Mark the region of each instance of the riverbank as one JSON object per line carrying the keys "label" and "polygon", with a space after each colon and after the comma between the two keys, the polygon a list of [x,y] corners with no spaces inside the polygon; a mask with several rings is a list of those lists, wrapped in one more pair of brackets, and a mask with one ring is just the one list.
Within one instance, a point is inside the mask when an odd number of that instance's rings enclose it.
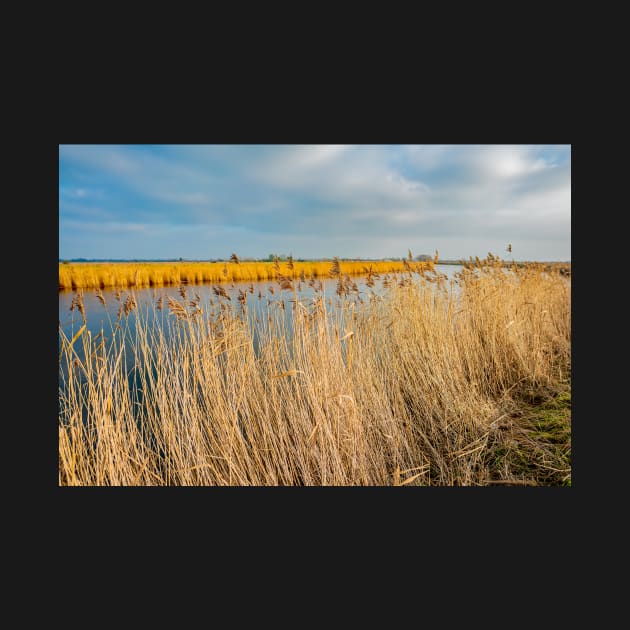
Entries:
{"label": "riverbank", "polygon": [[553,391],[544,390],[524,392],[514,398],[504,418],[498,426],[500,437],[489,444],[487,458],[488,474],[487,485],[571,486],[571,381],[558,382]]}
{"label": "riverbank", "polygon": [[180,262],[114,263],[59,263],[59,290],[176,286],[183,284],[200,284],[209,283],[274,281],[283,277],[304,282],[309,280],[344,275],[352,276],[397,273],[410,270],[420,272],[434,270],[434,262],[402,261],[352,261],[333,259],[332,261],[222,262]]}

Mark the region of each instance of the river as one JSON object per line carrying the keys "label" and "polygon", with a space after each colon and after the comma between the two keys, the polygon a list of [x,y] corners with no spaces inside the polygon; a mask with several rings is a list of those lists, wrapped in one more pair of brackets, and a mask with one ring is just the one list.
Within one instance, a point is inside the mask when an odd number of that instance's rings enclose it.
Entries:
{"label": "river", "polygon": [[[316,280],[314,287],[305,282],[294,281],[295,291],[281,289],[278,281],[208,284],[116,290],[103,290],[99,293],[93,290],[83,290],[82,295],[87,329],[94,337],[102,331],[106,334],[117,324],[120,309],[124,314],[125,304],[135,300],[136,308],[124,316],[131,328],[139,311],[149,323],[156,319],[161,322],[173,317],[168,306],[168,298],[189,304],[195,302],[206,316],[213,314],[219,307],[219,302],[223,301],[236,309],[240,308],[239,297],[246,301],[249,312],[259,315],[272,304],[283,301],[285,311],[289,312],[296,297],[305,304],[317,295],[323,295],[328,309],[341,303],[336,291],[337,279]],[[83,324],[83,317],[77,308],[71,309],[76,292],[64,291],[59,293],[59,326],[70,340]],[[357,291],[351,290],[346,299],[358,302],[368,300],[372,294],[379,295],[384,294],[383,277],[376,278],[372,287],[367,286],[365,277],[350,277],[350,281],[356,284]],[[450,280],[462,269],[461,265],[438,265],[435,270]],[[215,294],[214,286],[223,289],[230,299],[220,298]],[[393,281],[394,275],[390,273],[389,278]]]}

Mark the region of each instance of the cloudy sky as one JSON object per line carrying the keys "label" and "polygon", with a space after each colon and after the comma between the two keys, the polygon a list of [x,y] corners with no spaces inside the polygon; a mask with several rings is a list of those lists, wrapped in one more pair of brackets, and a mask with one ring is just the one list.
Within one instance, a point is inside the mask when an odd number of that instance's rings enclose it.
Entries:
{"label": "cloudy sky", "polygon": [[570,145],[59,145],[59,258],[141,259],[182,258],[193,259],[228,258],[233,251],[242,257],[264,258],[271,253],[292,254],[295,258],[339,257],[380,258],[433,253],[437,248],[442,259],[460,259],[492,252],[508,259],[506,247],[511,242],[516,260],[571,260],[571,174]]}

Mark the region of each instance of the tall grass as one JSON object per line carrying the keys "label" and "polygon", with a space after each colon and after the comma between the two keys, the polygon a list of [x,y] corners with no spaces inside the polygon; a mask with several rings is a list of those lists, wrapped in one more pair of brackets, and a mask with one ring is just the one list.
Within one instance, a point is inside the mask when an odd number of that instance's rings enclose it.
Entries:
{"label": "tall grass", "polygon": [[[208,320],[201,311],[206,305],[171,299],[167,306],[170,320],[165,330],[136,308],[133,323],[123,314],[115,331],[94,338],[83,328],[70,340],[60,331],[59,485],[486,485],[494,483],[570,483],[570,453],[564,447],[562,467],[521,426],[523,403],[529,395],[548,396],[562,391],[570,374],[571,281],[555,273],[546,273],[535,266],[508,271],[487,260],[459,274],[456,286],[438,274],[418,275],[412,269],[396,277],[383,297],[374,295],[360,303],[340,292],[340,308],[327,309],[321,291],[307,301],[295,293],[291,307],[273,301],[263,316],[249,311],[245,301],[235,305],[217,295],[221,306]],[[535,463],[529,468],[516,466],[517,455]]]}
{"label": "tall grass", "polygon": [[[145,287],[174,286],[187,283],[191,284],[233,282],[274,281],[280,273],[294,279],[302,277],[326,278],[333,263],[328,261],[304,262],[297,261],[281,262],[240,262],[236,257],[229,262],[123,263],[77,263],[59,264],[59,289],[64,290]],[[390,273],[404,271],[406,261],[340,261],[342,272],[351,276],[363,274],[369,269],[376,273]],[[412,262],[415,269],[433,270],[433,262]]]}

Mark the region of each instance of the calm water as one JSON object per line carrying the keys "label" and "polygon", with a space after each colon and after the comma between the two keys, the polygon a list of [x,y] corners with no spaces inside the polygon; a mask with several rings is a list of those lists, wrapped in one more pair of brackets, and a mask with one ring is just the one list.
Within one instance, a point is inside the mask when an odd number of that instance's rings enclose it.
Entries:
{"label": "calm water", "polygon": [[[133,296],[143,317],[164,323],[175,318],[168,309],[167,296],[183,302],[179,286],[121,290],[117,299],[117,290],[102,290],[105,305],[98,299],[95,290],[83,290],[83,300],[88,328],[93,338],[102,331],[107,335],[116,324],[120,307],[129,296]],[[265,282],[223,283],[216,285],[223,288],[231,300],[221,299],[238,311],[240,307],[238,300],[239,292],[245,293],[248,309],[254,316],[261,315],[268,307],[283,301],[287,315],[293,307],[294,293],[290,290],[282,290],[276,281]],[[317,291],[306,283],[295,282],[297,299],[306,304],[317,295],[323,295],[328,309],[341,303],[336,293],[337,281],[333,279],[321,279],[321,290]],[[59,323],[64,333],[70,338],[83,324],[82,315],[76,310],[70,311],[75,292],[59,292]],[[186,285],[186,302],[197,299],[206,317],[213,316],[219,309],[219,298],[215,295],[212,284]],[[364,277],[354,277],[350,280],[356,283],[358,293],[353,292],[345,299],[357,301],[369,301],[371,294],[383,295],[383,277],[375,279],[375,286],[369,288]],[[463,268],[459,265],[438,265],[435,270],[451,279]],[[136,310],[128,315],[128,324],[133,329]],[[162,297],[163,309],[159,311],[156,306]],[[320,288],[320,281],[315,281],[315,287]],[[390,274],[391,281],[394,276]]]}

